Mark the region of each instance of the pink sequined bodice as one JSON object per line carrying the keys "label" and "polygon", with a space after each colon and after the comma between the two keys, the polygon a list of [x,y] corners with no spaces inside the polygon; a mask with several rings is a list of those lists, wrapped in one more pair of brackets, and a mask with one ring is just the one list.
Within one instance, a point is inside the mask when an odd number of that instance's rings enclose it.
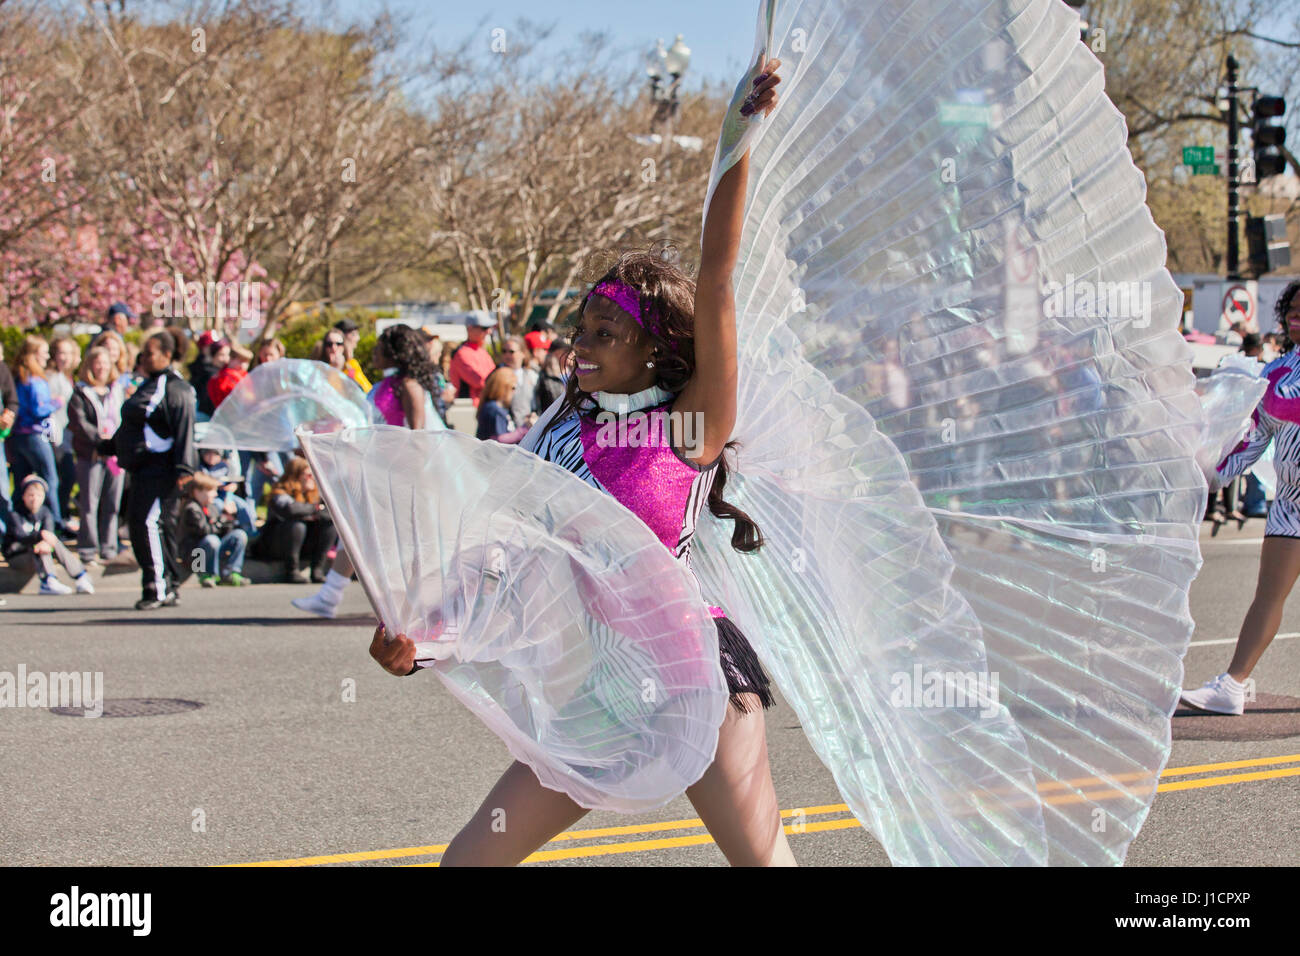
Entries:
{"label": "pink sequined bodice", "polygon": [[376,407],[381,413],[386,423],[390,425],[402,426],[406,424],[405,413],[395,387],[395,383],[400,380],[398,376],[392,375],[383,379],[374,386],[370,395],[371,399]]}
{"label": "pink sequined bodice", "polygon": [[689,566],[690,547],[699,514],[705,505],[716,471],[717,463],[701,470],[683,460],[672,448],[669,404],[619,415],[607,412],[580,415],[574,411],[548,431],[535,449],[540,456],[559,464],[611,495],[638,516],[674,555]]}

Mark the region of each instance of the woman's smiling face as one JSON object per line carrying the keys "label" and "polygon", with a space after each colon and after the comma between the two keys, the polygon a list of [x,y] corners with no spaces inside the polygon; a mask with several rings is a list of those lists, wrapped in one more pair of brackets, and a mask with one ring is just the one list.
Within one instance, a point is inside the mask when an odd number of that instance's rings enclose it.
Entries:
{"label": "woman's smiling face", "polygon": [[599,391],[623,394],[633,393],[650,387],[656,380],[655,370],[646,366],[652,359],[654,345],[650,337],[634,319],[613,302],[603,296],[591,296],[574,328],[573,353],[579,390],[588,394]]}
{"label": "woman's smiling face", "polygon": [[1295,294],[1283,319],[1287,335],[1292,343],[1300,343],[1300,293]]}

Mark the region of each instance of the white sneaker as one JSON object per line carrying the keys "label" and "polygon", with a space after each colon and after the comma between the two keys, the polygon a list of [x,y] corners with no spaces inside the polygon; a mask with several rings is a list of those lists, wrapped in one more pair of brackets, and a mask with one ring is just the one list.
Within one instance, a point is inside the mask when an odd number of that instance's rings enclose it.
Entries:
{"label": "white sneaker", "polygon": [[93,582],[89,574],[84,573],[75,580],[75,589],[78,594],[95,594]]}
{"label": "white sneaker", "polygon": [[1181,692],[1181,699],[1195,708],[1215,713],[1230,715],[1242,715],[1244,711],[1244,702],[1245,686],[1234,681],[1225,672],[1195,690]]}
{"label": "white sneaker", "polygon": [[49,576],[43,580],[40,586],[39,594],[44,595],[67,595],[73,593],[73,588],[63,583],[53,576]]}
{"label": "white sneaker", "polygon": [[292,605],[301,610],[328,619],[335,618],[337,611],[337,604],[333,604],[327,601],[318,592],[308,597],[295,598],[291,600]]}

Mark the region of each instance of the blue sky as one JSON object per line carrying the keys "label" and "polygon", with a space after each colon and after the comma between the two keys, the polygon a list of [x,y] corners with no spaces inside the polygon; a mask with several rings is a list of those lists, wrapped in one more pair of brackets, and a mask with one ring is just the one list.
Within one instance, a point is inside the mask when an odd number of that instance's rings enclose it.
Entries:
{"label": "blue sky", "polygon": [[479,0],[333,0],[337,13],[348,18],[362,17],[382,7],[410,17],[412,34],[430,34],[440,46],[453,45],[481,28],[489,32],[493,26],[511,27],[521,17],[542,23],[554,23],[557,28],[551,40],[561,48],[581,32],[608,30],[616,47],[627,49],[630,63],[635,66],[659,37],[669,46],[679,32],[693,53],[685,84],[688,89],[698,88],[702,81],[724,82],[730,88],[744,71],[752,47],[760,0],[660,0],[651,4],[624,0]]}

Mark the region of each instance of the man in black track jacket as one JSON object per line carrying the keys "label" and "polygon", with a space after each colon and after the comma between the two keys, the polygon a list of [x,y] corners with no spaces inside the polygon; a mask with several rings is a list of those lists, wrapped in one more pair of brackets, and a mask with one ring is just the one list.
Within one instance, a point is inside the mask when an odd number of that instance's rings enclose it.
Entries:
{"label": "man in black track jacket", "polygon": [[119,462],[130,474],[132,482],[128,514],[131,543],[142,573],[143,598],[134,606],[141,611],[177,604],[178,560],[176,542],[176,524],[181,490],[197,470],[198,460],[194,443],[195,395],[190,385],[171,368],[178,344],[169,332],[155,332],[145,343],[142,358],[148,378],[122,406],[122,423],[113,440]]}

